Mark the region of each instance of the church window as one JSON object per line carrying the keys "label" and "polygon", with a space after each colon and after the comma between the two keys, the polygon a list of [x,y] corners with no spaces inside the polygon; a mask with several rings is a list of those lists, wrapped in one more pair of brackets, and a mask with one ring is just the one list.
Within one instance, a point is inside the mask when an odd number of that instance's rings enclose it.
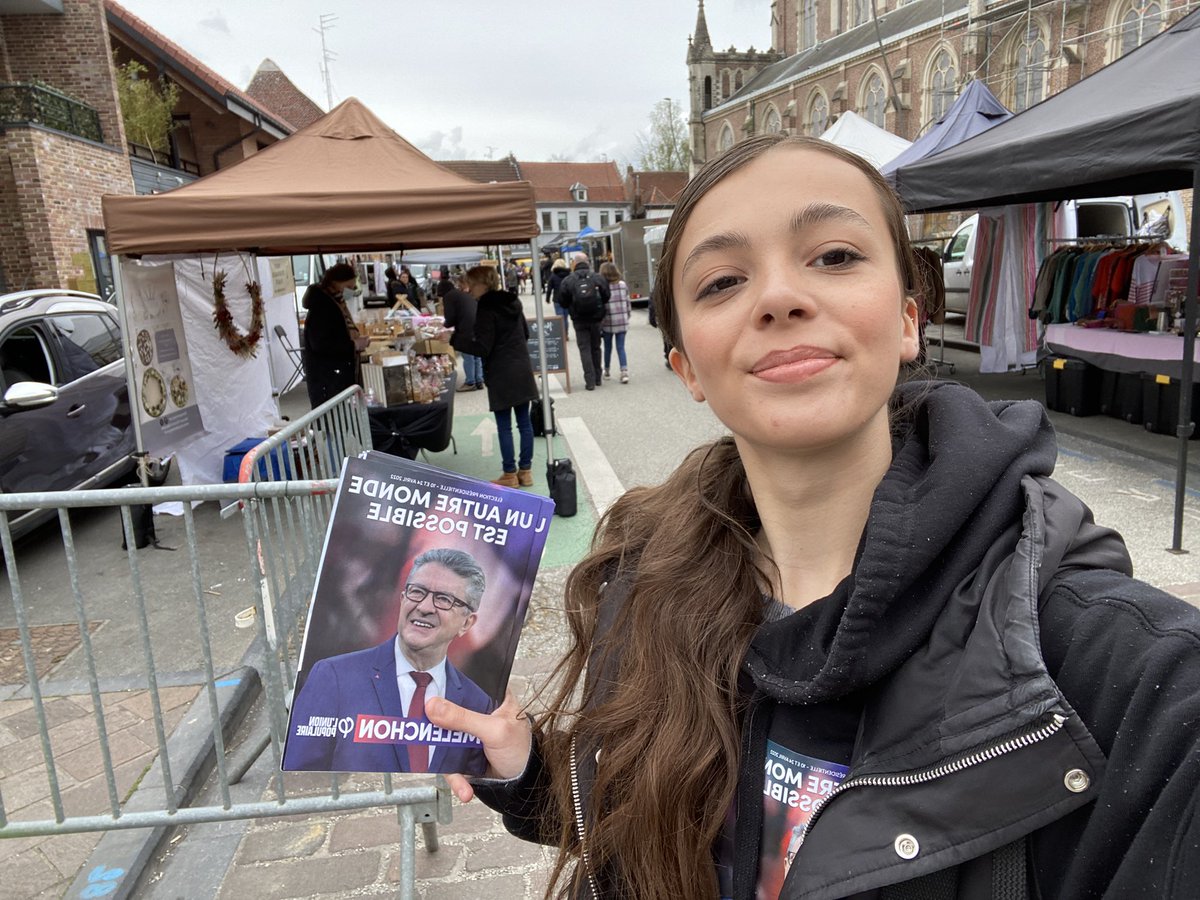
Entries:
{"label": "church window", "polygon": [[949,50],[944,48],[934,56],[927,80],[928,103],[927,110],[927,118],[930,123],[940,121],[953,103],[957,92],[957,73],[954,59]]}
{"label": "church window", "polygon": [[727,100],[731,93],[730,86],[730,74],[728,70],[723,70],[721,74],[721,101]]}
{"label": "church window", "polygon": [[828,102],[824,93],[818,90],[814,92],[809,104],[808,121],[808,132],[811,136],[818,137],[829,127],[829,111]]}
{"label": "church window", "polygon": [[863,25],[871,19],[871,5],[874,0],[852,0],[853,26]]}
{"label": "church window", "polygon": [[735,74],[734,83],[734,87],[735,91],[741,90],[743,86],[743,75],[742,70],[739,69]]}
{"label": "church window", "polygon": [[1016,45],[1015,53],[1012,61],[1014,70],[1012,111],[1017,112],[1023,111],[1041,101],[1044,95],[1046,68],[1046,41],[1041,28],[1035,20],[1031,19],[1022,38]]}
{"label": "church window", "polygon": [[864,85],[860,114],[871,123],[881,128],[885,127],[886,115],[886,102],[887,98],[881,74],[877,71],[872,71]]}
{"label": "church window", "polygon": [[704,79],[703,109],[710,109],[713,105],[713,99],[712,90],[713,88],[711,76],[706,76]]}
{"label": "church window", "polygon": [[731,126],[726,122],[723,126],[718,139],[718,151],[723,152],[728,150],[734,145],[734,135]]}
{"label": "church window", "polygon": [[816,0],[804,0],[802,13],[801,28],[801,48],[806,49],[815,45],[817,41],[816,37],[817,29],[817,17]]}
{"label": "church window", "polygon": [[1117,55],[1123,55],[1136,48],[1159,32],[1164,25],[1162,10],[1158,3],[1145,3],[1140,0],[1134,0],[1124,6],[1125,11],[1120,20],[1116,36]]}
{"label": "church window", "polygon": [[779,133],[782,129],[782,124],[780,114],[774,106],[770,106],[764,118],[763,123],[763,131],[766,133]]}

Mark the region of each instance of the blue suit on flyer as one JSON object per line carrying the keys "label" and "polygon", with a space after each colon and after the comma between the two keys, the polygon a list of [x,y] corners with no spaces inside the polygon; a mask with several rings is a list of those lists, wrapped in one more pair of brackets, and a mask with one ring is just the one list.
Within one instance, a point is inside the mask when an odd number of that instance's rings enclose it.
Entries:
{"label": "blue suit on flyer", "polygon": [[[354,724],[360,716],[404,717],[404,707],[398,688],[394,638],[375,647],[324,659],[315,664],[304,685],[294,700],[289,734],[283,759],[284,770],[317,771],[412,772],[407,744],[357,742]],[[458,747],[437,743],[428,772],[481,774],[487,764],[477,743]],[[497,705],[481,688],[446,660],[446,699],[479,713],[490,713]],[[299,726],[332,719],[333,726],[317,737],[295,732]]]}

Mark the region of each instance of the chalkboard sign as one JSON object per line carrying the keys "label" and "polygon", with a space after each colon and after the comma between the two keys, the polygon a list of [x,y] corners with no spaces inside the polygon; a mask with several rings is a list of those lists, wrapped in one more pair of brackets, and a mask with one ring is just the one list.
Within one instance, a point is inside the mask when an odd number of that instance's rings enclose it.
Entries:
{"label": "chalkboard sign", "polygon": [[[543,319],[543,329],[547,368],[547,372],[567,372],[566,342],[564,338],[564,320],[560,315]],[[530,335],[528,342],[528,352],[536,375],[541,372],[536,320],[528,319]]]}

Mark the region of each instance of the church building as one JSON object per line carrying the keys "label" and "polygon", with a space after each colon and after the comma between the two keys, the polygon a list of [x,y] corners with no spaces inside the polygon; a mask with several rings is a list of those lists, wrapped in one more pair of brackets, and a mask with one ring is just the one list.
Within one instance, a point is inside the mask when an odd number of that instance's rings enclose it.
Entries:
{"label": "church building", "polygon": [[701,1],[687,53],[693,171],[707,160],[751,134],[766,132],[820,135],[847,109],[895,134],[912,141],[940,119],[968,81],[980,78],[1011,111],[1019,112],[1075,83],[1143,43],[1182,17],[1192,5],[1188,0],[823,0],[772,0],[768,50],[715,50]]}

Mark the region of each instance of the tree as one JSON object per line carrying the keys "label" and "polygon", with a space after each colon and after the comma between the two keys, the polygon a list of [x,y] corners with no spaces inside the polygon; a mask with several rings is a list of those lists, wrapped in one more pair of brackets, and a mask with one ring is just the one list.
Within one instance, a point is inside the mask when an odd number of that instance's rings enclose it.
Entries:
{"label": "tree", "polygon": [[158,154],[169,155],[169,136],[173,126],[173,112],[180,96],[180,88],[164,78],[157,81],[145,77],[149,70],[136,60],[131,60],[124,65],[115,66],[119,101],[127,137],[131,142],[140,144],[149,148],[158,163]]}
{"label": "tree", "polygon": [[684,118],[682,105],[667,97],[655,104],[649,118],[649,128],[637,135],[639,169],[651,171],[686,171],[690,165],[691,153],[687,124]]}

